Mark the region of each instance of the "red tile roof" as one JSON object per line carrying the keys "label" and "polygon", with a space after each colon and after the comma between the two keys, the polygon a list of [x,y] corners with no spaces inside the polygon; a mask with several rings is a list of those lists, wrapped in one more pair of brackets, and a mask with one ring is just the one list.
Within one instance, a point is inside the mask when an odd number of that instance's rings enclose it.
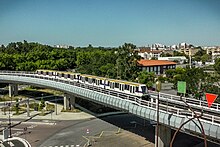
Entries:
{"label": "red tile roof", "polygon": [[153,66],[168,65],[176,65],[177,63],[165,60],[146,60],[142,59],[138,61],[138,64],[141,66]]}

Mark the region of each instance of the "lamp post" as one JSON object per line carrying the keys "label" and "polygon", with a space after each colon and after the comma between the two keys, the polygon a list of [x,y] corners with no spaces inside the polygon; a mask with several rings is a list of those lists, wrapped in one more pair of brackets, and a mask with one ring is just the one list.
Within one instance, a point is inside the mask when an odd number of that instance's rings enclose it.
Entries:
{"label": "lamp post", "polygon": [[[11,103],[8,103],[9,109],[9,138],[13,137],[11,135],[11,119],[10,114],[11,116],[11,109],[10,111],[11,107]],[[12,101],[11,100],[11,102],[12,102]]]}
{"label": "lamp post", "polygon": [[157,128],[156,133],[157,134],[156,141],[156,147],[158,147],[159,137],[158,138],[159,134],[159,101],[161,86],[161,82],[158,80],[156,83],[156,91],[158,92],[157,103],[157,126],[156,130]]}

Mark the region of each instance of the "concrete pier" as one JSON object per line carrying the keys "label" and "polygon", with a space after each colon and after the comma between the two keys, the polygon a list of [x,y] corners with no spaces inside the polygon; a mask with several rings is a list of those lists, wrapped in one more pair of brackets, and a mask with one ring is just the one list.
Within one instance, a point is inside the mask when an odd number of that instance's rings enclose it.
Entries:
{"label": "concrete pier", "polygon": [[18,95],[18,85],[16,84],[9,84],[9,97],[16,96]]}
{"label": "concrete pier", "polygon": [[68,94],[64,94],[64,110],[70,110],[74,109],[75,105],[75,97],[72,95]]}
{"label": "concrete pier", "polygon": [[[168,147],[170,146],[171,136],[171,128],[167,127],[168,126],[162,125],[160,123],[159,127],[158,140],[158,147]],[[155,127],[155,147],[157,146],[157,127]]]}

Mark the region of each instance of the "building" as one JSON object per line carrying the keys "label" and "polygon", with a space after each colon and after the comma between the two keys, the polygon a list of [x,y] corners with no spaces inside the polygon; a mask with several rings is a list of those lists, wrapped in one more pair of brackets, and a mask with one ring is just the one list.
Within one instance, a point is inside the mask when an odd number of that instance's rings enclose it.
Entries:
{"label": "building", "polygon": [[70,47],[67,45],[54,45],[55,48],[63,48],[68,49]]}
{"label": "building", "polygon": [[210,54],[212,56],[212,60],[216,60],[215,59],[220,57],[220,47],[216,47],[218,46],[214,47],[204,47],[205,51],[206,49],[206,54]]}
{"label": "building", "polygon": [[159,56],[161,55],[163,51],[155,50],[153,50],[149,48],[143,48],[139,50],[138,51],[138,55],[142,57],[144,59],[149,59],[161,57]]}
{"label": "building", "polygon": [[158,60],[162,60],[173,61],[178,61],[179,63],[183,63],[187,61],[187,60],[185,56],[173,56],[171,57],[159,57]]}
{"label": "building", "polygon": [[188,56],[194,56],[199,50],[199,48],[181,48],[179,51],[186,54]]}
{"label": "building", "polygon": [[155,72],[156,76],[157,75],[165,74],[165,71],[168,69],[175,69],[176,67],[176,63],[174,62],[163,60],[146,60],[142,59],[138,61],[138,65],[140,69],[141,68],[142,71],[146,70],[148,72]]}

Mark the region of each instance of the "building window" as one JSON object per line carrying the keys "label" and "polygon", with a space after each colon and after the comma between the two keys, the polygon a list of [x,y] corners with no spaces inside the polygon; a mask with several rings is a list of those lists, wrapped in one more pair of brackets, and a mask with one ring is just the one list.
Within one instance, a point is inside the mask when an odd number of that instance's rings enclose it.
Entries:
{"label": "building window", "polygon": [[160,71],[160,66],[158,66],[158,71]]}

